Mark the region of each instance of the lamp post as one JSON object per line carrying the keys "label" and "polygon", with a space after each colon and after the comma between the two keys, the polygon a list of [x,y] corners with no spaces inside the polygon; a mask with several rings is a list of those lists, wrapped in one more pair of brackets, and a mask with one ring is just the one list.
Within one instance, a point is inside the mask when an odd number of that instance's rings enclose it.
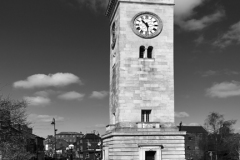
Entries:
{"label": "lamp post", "polygon": [[71,144],[65,149],[68,151],[70,151],[70,160],[73,160],[73,152],[74,146],[75,145]]}
{"label": "lamp post", "polygon": [[53,125],[54,127],[54,157],[53,155],[54,159],[56,155],[56,133],[57,129],[55,128],[55,118],[53,118],[53,122],[52,120],[51,125]]}

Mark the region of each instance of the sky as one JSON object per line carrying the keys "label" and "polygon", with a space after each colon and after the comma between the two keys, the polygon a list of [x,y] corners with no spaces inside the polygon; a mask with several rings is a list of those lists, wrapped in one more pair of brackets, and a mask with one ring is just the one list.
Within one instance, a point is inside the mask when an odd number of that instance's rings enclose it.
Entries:
{"label": "sky", "polygon": [[[33,133],[43,137],[53,134],[52,117],[56,119],[57,132],[66,131],[88,133],[94,130],[101,134],[105,134],[105,127],[109,122],[109,62],[110,46],[109,19],[105,16],[105,12],[108,0],[0,0],[0,95],[16,100],[25,99],[28,103],[28,118],[32,123]],[[174,45],[175,111],[175,123],[179,124],[182,120],[183,125],[203,125],[208,114],[214,111],[224,115],[226,120],[234,119],[238,121],[234,127],[236,131],[240,130],[240,122],[239,118],[240,110],[240,53],[240,27],[239,0],[175,0]]]}

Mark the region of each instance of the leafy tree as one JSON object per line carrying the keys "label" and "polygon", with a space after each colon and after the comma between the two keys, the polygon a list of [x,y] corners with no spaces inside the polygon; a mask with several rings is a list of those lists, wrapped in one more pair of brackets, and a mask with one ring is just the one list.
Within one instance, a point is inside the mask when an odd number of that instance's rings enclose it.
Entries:
{"label": "leafy tree", "polygon": [[16,160],[26,160],[30,159],[33,155],[26,150],[28,134],[22,130],[20,130],[21,126],[27,126],[30,124],[27,120],[27,113],[26,115],[27,103],[24,101],[15,101],[8,98],[6,98],[0,97],[0,149],[1,155],[3,159]]}

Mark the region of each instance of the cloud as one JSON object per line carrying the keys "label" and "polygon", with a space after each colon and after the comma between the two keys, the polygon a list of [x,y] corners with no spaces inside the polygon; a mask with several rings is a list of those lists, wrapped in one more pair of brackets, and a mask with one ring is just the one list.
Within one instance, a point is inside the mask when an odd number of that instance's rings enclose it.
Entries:
{"label": "cloud", "polygon": [[85,95],[86,94],[79,93],[74,91],[70,91],[72,92],[69,92],[62,94],[58,96],[59,99],[68,100],[82,100]]}
{"label": "cloud", "polygon": [[106,126],[106,124],[96,124],[95,127],[98,128],[105,128]]}
{"label": "cloud", "polygon": [[200,30],[212,24],[213,23],[220,21],[225,14],[224,10],[220,9],[216,11],[212,14],[201,17],[203,18],[198,19],[194,19],[193,16],[197,13],[193,10],[202,5],[203,5],[206,0],[178,0],[176,1],[175,2],[175,24],[176,24],[183,29],[187,31],[193,31]]}
{"label": "cloud", "polygon": [[174,10],[176,18],[184,19],[189,17],[193,15],[194,13],[193,9],[197,7],[198,6],[199,6],[204,3],[205,0],[178,0],[176,1],[175,2],[175,6]]}
{"label": "cloud", "polygon": [[237,128],[235,131],[235,133],[239,133],[240,135],[240,128]]}
{"label": "cloud", "polygon": [[189,116],[189,114],[185,112],[175,112],[175,117],[180,118],[190,117]]}
{"label": "cloud", "polygon": [[200,44],[204,42],[204,36],[202,34],[201,36],[194,40],[194,41],[196,44]]}
{"label": "cloud", "polygon": [[213,86],[207,89],[206,90],[206,94],[209,98],[210,97],[224,98],[236,96],[240,96],[240,82],[234,81],[230,82],[226,82],[218,83],[213,84]]}
{"label": "cloud", "polygon": [[108,7],[107,6],[109,0],[62,0],[62,1],[70,6],[76,8],[76,7],[78,8],[82,8],[80,7],[85,6],[94,11],[104,10]]}
{"label": "cloud", "polygon": [[213,43],[214,46],[222,48],[226,48],[226,47],[235,43],[240,44],[240,20],[239,22],[231,26],[229,30]]}
{"label": "cloud", "polygon": [[210,70],[203,72],[199,72],[197,73],[201,74],[202,77],[208,77],[212,76],[225,75],[231,76],[232,75],[239,75],[240,73],[240,72],[236,71],[228,70],[229,69],[226,69],[222,70]]}
{"label": "cloud", "polygon": [[102,99],[108,96],[108,92],[106,91],[93,91],[91,95],[90,94],[90,98]]}
{"label": "cloud", "polygon": [[99,9],[106,9],[107,7],[108,1],[110,0],[77,0],[81,3],[82,3],[96,11]]}
{"label": "cloud", "polygon": [[75,83],[82,84],[81,80],[76,76],[74,74],[68,73],[58,73],[54,74],[50,74],[48,75],[42,74],[37,74],[27,77],[27,79],[26,80],[22,80],[15,82],[14,82],[13,86],[16,88],[23,88],[27,89],[36,88],[53,87],[63,87]]}
{"label": "cloud", "polygon": [[189,126],[202,126],[198,123],[191,123],[189,124],[187,125]]}
{"label": "cloud", "polygon": [[28,118],[31,122],[42,123],[51,123],[53,119],[54,118],[56,119],[54,120],[58,122],[62,122],[64,121],[64,117],[59,116],[55,115],[44,115],[30,114],[28,117]]}
{"label": "cloud", "polygon": [[218,11],[210,15],[205,16],[200,19],[181,20],[181,19],[176,22],[181,28],[188,31],[192,31],[201,30],[205,28],[213,23],[220,21],[222,18],[223,16],[224,18],[225,12],[223,10],[219,10],[221,11]]}
{"label": "cloud", "polygon": [[38,97],[24,97],[24,98],[27,102],[29,105],[34,106],[43,106],[43,107],[49,104],[50,104],[51,100],[49,98],[37,96]]}
{"label": "cloud", "polygon": [[220,73],[217,71],[210,70],[206,71],[202,73],[202,77],[206,77],[218,75]]}
{"label": "cloud", "polygon": [[185,124],[187,123],[182,123],[182,126],[202,126],[198,123],[192,122],[194,123]]}
{"label": "cloud", "polygon": [[34,95],[44,97],[48,97],[53,94],[56,94],[57,92],[58,91],[50,90],[45,90],[43,91],[39,91],[34,93]]}
{"label": "cloud", "polygon": [[35,95],[43,97],[48,97],[49,96],[49,92],[47,91],[39,91],[35,93]]}

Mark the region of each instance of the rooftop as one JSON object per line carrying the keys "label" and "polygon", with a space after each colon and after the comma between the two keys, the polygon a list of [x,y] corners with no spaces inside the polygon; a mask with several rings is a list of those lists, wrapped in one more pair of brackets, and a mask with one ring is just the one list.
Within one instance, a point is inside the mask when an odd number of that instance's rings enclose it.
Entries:
{"label": "rooftop", "polygon": [[81,138],[86,139],[97,139],[101,138],[101,137],[93,133],[88,133],[86,134]]}
{"label": "rooftop", "polygon": [[[209,133],[201,126],[181,126],[181,131],[186,131],[188,133]],[[179,129],[179,126],[178,127]]]}
{"label": "rooftop", "polygon": [[61,132],[56,135],[81,135],[79,134],[83,135],[81,131],[80,133],[78,132]]}

